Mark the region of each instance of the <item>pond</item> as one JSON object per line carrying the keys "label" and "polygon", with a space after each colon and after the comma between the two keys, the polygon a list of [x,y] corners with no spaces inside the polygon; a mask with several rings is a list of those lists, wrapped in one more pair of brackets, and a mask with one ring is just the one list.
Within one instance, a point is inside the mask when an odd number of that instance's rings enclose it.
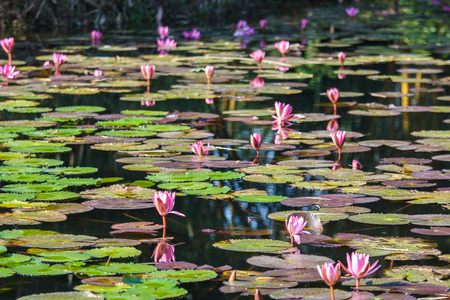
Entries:
{"label": "pond", "polygon": [[[149,32],[117,32],[46,39],[39,51],[17,38],[10,59],[16,70],[9,70],[7,55],[1,57],[2,71],[0,136],[2,144],[1,161],[0,270],[2,299],[163,299],[167,298],[230,299],[262,292],[264,299],[331,299],[329,289],[315,268],[326,263],[347,266],[346,255],[354,252],[367,255],[375,272],[360,271],[366,278],[357,281],[341,267],[341,278],[335,284],[335,299],[445,299],[449,284],[449,149],[449,34],[446,8],[426,1],[413,3],[401,2],[398,15],[389,6],[360,7],[358,12],[342,5],[310,10],[306,21],[268,18],[265,29],[240,21],[233,36],[229,28],[201,29],[183,34],[183,29],[163,28]],[[286,228],[285,219],[307,222],[305,228]]]}

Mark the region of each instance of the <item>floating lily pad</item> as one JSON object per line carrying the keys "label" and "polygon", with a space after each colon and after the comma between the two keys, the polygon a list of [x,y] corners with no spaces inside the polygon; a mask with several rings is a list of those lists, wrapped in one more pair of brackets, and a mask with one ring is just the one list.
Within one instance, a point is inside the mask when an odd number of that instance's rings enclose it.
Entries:
{"label": "floating lily pad", "polygon": [[140,264],[128,263],[112,263],[105,266],[99,266],[98,269],[105,272],[121,274],[128,274],[145,273],[152,272],[157,270],[156,267],[149,265]]}
{"label": "floating lily pad", "polygon": [[402,218],[408,215],[398,214],[380,214],[382,213],[376,214],[372,213],[370,214],[363,214],[351,216],[350,215],[349,219],[355,222],[366,223],[366,224],[387,225],[402,225],[410,223],[410,220],[406,220]]}
{"label": "floating lily pad", "polygon": [[48,173],[54,174],[58,174],[61,176],[70,176],[79,175],[90,174],[94,173],[98,171],[98,169],[94,167],[60,167],[58,168],[51,168],[45,169],[45,172]]}
{"label": "floating lily pad", "polygon": [[260,203],[268,203],[279,202],[287,198],[288,197],[282,196],[260,195],[251,195],[245,196],[246,195],[236,198],[237,201],[247,202]]}
{"label": "floating lily pad", "polygon": [[283,241],[260,239],[243,239],[239,240],[230,240],[217,242],[213,244],[213,246],[221,249],[226,250],[246,252],[280,252],[285,251],[291,248],[291,244]]}
{"label": "floating lily pad", "polygon": [[142,278],[147,279],[157,278],[170,279],[177,280],[183,283],[196,282],[204,281],[212,279],[218,275],[214,272],[209,270],[167,270],[165,271],[159,271],[148,273],[142,276]]}
{"label": "floating lily pad", "polygon": [[[273,299],[297,299],[301,298],[302,299],[306,299],[310,298],[319,300],[325,300],[330,298],[330,293],[329,289],[325,288],[299,288],[295,289],[287,289],[271,293],[270,296]],[[341,300],[350,298],[352,294],[349,292],[341,290],[334,290],[335,299],[341,299]]]}
{"label": "floating lily pad", "polygon": [[129,247],[105,247],[103,248],[98,248],[85,251],[85,254],[89,255],[93,257],[101,258],[105,257],[116,258],[126,258],[138,256],[141,254],[141,251],[135,248]]}
{"label": "floating lily pad", "polygon": [[153,208],[154,206],[153,202],[146,200],[142,199],[124,198],[105,198],[103,199],[86,201],[82,203],[82,205],[99,209],[118,210],[129,210],[149,208]]}
{"label": "floating lily pad", "polygon": [[268,268],[287,269],[316,269],[317,265],[322,265],[325,263],[334,263],[333,259],[323,256],[300,254],[289,254],[287,255],[283,255],[284,259],[276,257],[263,255],[259,256],[254,256],[247,259],[247,263],[256,266]]}

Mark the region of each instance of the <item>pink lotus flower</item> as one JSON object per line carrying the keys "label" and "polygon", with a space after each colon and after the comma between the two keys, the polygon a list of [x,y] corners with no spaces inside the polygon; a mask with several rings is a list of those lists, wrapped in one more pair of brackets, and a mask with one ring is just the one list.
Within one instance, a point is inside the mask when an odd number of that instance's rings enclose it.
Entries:
{"label": "pink lotus flower", "polygon": [[289,67],[288,67],[279,66],[275,67],[275,69],[280,71],[283,72],[287,72],[289,69]]}
{"label": "pink lotus flower", "polygon": [[214,74],[214,66],[210,65],[209,65],[205,67],[205,73],[207,80],[207,84],[209,85]]}
{"label": "pink lotus flower", "polygon": [[343,53],[342,51],[338,53],[337,58],[338,56],[338,61],[340,62],[341,66],[343,66],[346,59],[346,55],[344,51]]}
{"label": "pink lotus flower", "polygon": [[5,78],[10,79],[17,79],[20,73],[20,71],[15,71],[15,66],[12,66],[8,64],[7,64],[2,67],[0,65],[0,71]]}
{"label": "pink lotus flower", "polygon": [[199,40],[201,37],[200,31],[198,31],[195,27],[191,32],[185,31],[183,31],[183,35],[185,39],[190,40]]}
{"label": "pink lotus flower", "polygon": [[339,156],[338,160],[340,161],[341,159],[341,151],[345,141],[346,137],[346,131],[342,131],[338,130],[339,131],[331,132],[330,134],[333,142],[336,146],[338,148]]}
{"label": "pink lotus flower", "polygon": [[103,71],[98,69],[97,69],[93,71],[93,76],[98,77],[102,76],[103,75]]}
{"label": "pink lotus flower", "polygon": [[325,130],[330,131],[335,131],[339,130],[339,125],[337,120],[335,119],[331,119],[327,125],[327,129]]}
{"label": "pink lotus flower", "polygon": [[305,18],[303,19],[301,19],[301,29],[305,30],[308,24],[309,20]]}
{"label": "pink lotus flower", "polygon": [[98,43],[99,43],[102,36],[102,33],[100,31],[92,30],[91,33],[91,42],[92,46],[94,46]]}
{"label": "pink lotus flower", "polygon": [[255,77],[249,84],[252,86],[256,88],[263,87],[265,84],[264,79],[260,77]]}
{"label": "pink lotus flower", "polygon": [[173,211],[173,209],[175,201],[175,192],[171,193],[167,191],[156,191],[152,197],[153,201],[154,204],[159,214],[162,216],[163,220],[163,225],[164,229],[163,233],[163,237],[165,237],[166,221],[166,216],[170,213],[172,213],[180,216],[185,217],[185,215],[177,211]]}
{"label": "pink lotus flower", "polygon": [[332,88],[328,90],[327,91],[327,95],[329,99],[333,104],[334,109],[334,113],[335,115],[337,110],[336,103],[339,98],[339,90],[336,88]]}
{"label": "pink lotus flower", "polygon": [[369,256],[364,253],[360,254],[352,251],[351,256],[347,253],[347,269],[339,260],[339,263],[344,270],[351,275],[356,279],[356,287],[359,287],[360,279],[373,273],[377,271],[381,266],[376,267],[378,259],[374,264],[370,265]]}
{"label": "pink lotus flower", "polygon": [[205,98],[205,103],[208,104],[214,104],[214,98]]}
{"label": "pink lotus flower", "polygon": [[264,34],[267,25],[267,21],[266,19],[262,19],[259,21],[260,27],[261,29]]}
{"label": "pink lotus flower", "polygon": [[154,258],[155,263],[158,262],[167,262],[174,261],[175,263],[175,257],[174,250],[175,250],[174,246],[163,241],[158,243],[151,257]]}
{"label": "pink lotus flower", "polygon": [[206,149],[201,141],[196,142],[198,143],[194,143],[188,147],[192,150],[190,151],[194,152],[196,155],[203,156],[204,156],[208,154],[210,147],[209,143]]}
{"label": "pink lotus flower", "polygon": [[352,163],[352,168],[353,170],[357,170],[362,169],[363,166],[362,165],[359,161],[355,160],[353,160]]}
{"label": "pink lotus flower", "polygon": [[295,115],[291,114],[292,110],[292,106],[291,105],[279,102],[275,102],[275,107],[276,115],[272,115],[272,117],[276,120],[272,122],[274,126],[281,126],[290,125],[289,120],[295,119],[297,118]]}
{"label": "pink lotus flower", "polygon": [[167,38],[165,39],[162,38],[157,40],[157,44],[158,46],[157,51],[161,51],[163,50],[167,51],[171,50],[176,49],[177,45],[177,44],[174,39]]}
{"label": "pink lotus flower", "polygon": [[43,67],[50,67],[54,65],[50,62],[48,61],[45,61],[43,65]]}
{"label": "pink lotus flower", "polygon": [[289,52],[289,41],[280,41],[274,44],[274,45],[277,50],[281,53],[282,57],[286,56],[285,55],[285,53]]}
{"label": "pink lotus flower", "polygon": [[63,54],[57,53],[53,53],[53,62],[55,66],[55,75],[60,75],[59,68],[62,64],[66,62],[67,58],[67,56]]}
{"label": "pink lotus flower", "polygon": [[253,149],[257,151],[257,158],[259,157],[260,153],[260,149],[262,141],[262,137],[260,133],[255,133],[251,135],[250,140],[251,145],[253,148]]}
{"label": "pink lotus flower", "polygon": [[291,236],[291,245],[294,245],[294,239],[296,243],[300,245],[301,241],[300,240],[300,235],[309,234],[311,234],[307,231],[302,230],[307,226],[307,221],[302,217],[296,216],[295,214],[291,214],[285,221],[286,227],[290,236]]}
{"label": "pink lotus flower", "polygon": [[157,28],[158,34],[159,34],[161,39],[163,39],[169,35],[169,27],[167,26],[158,26],[158,30]]}
{"label": "pink lotus flower", "polygon": [[450,6],[445,5],[442,7],[443,11],[448,12],[450,12]]}
{"label": "pink lotus flower", "polygon": [[11,54],[13,49],[14,43],[14,38],[12,37],[8,38],[5,38],[1,40],[0,39],[0,44],[4,51],[8,54],[9,64],[10,65],[12,65],[12,58]]}
{"label": "pink lotus flower", "polygon": [[333,263],[325,263],[321,267],[317,266],[317,269],[319,274],[323,280],[330,288],[331,296],[332,300],[336,299],[335,298],[334,291],[334,286],[338,280],[340,276],[340,264],[333,265]]}
{"label": "pink lotus flower", "polygon": [[359,11],[360,10],[356,8],[352,6],[353,7],[347,8],[345,10],[346,12],[349,17],[352,18],[358,14]]}
{"label": "pink lotus flower", "polygon": [[153,65],[142,65],[140,69],[143,76],[147,81],[147,92],[151,91],[150,90],[150,87],[151,79],[153,76],[155,72],[155,66]]}
{"label": "pink lotus flower", "polygon": [[248,26],[247,22],[244,20],[240,20],[237,25],[236,28],[235,33],[234,31],[233,36],[237,37],[242,36],[246,36],[251,35],[256,33],[254,29],[254,28]]}
{"label": "pink lotus flower", "polygon": [[141,101],[141,106],[153,107],[156,103],[156,101],[153,101],[147,100],[145,101]]}
{"label": "pink lotus flower", "polygon": [[258,69],[260,70],[261,68],[261,64],[265,56],[265,52],[259,49],[257,50],[256,50],[250,54],[250,57],[254,59],[258,64]]}

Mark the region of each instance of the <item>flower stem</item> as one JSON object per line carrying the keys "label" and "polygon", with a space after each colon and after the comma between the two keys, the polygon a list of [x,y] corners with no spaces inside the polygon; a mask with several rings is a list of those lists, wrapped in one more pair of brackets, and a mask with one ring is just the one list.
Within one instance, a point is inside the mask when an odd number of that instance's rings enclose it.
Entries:
{"label": "flower stem", "polygon": [[331,299],[334,300],[335,300],[334,287],[332,286],[330,286]]}
{"label": "flower stem", "polygon": [[358,288],[360,284],[360,280],[358,277],[356,280],[356,288]]}
{"label": "flower stem", "polygon": [[291,236],[291,246],[294,246],[294,238],[295,237]]}
{"label": "flower stem", "polygon": [[259,158],[260,156],[260,152],[261,151],[257,150],[257,157],[255,158]]}
{"label": "flower stem", "polygon": [[162,216],[163,220],[163,238],[167,237],[166,236],[166,217],[164,216]]}
{"label": "flower stem", "polygon": [[8,55],[9,65],[12,66],[12,57],[11,53],[8,53]]}
{"label": "flower stem", "polygon": [[334,114],[335,116],[337,112],[337,108],[335,103],[333,103],[334,109]]}
{"label": "flower stem", "polygon": [[338,161],[342,160],[341,159],[341,148],[338,148]]}
{"label": "flower stem", "polygon": [[147,82],[147,92],[150,92],[150,79],[148,79]]}

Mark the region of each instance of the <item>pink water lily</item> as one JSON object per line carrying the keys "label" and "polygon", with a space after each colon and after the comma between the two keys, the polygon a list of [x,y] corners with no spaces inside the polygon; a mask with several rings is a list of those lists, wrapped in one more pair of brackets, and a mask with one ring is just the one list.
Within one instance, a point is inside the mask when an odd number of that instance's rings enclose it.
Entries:
{"label": "pink water lily", "polygon": [[340,264],[333,265],[333,263],[326,263],[321,266],[323,267],[317,266],[318,273],[326,284],[330,287],[331,296],[332,300],[336,299],[335,298],[334,291],[334,286],[338,280],[340,276]]}
{"label": "pink water lily", "polygon": [[289,41],[279,41],[274,44],[275,47],[281,54],[283,58],[285,55],[285,53],[289,52]]}
{"label": "pink water lily", "polygon": [[256,50],[250,54],[250,57],[254,59],[258,64],[258,68],[261,69],[261,64],[265,56],[265,52],[259,49],[257,50]]}
{"label": "pink water lily", "polygon": [[344,51],[343,53],[342,51],[338,53],[337,58],[338,56],[338,61],[340,62],[341,66],[343,66],[346,59],[346,55]]}
{"label": "pink water lily", "polygon": [[153,76],[155,72],[155,65],[142,65],[140,68],[141,72],[143,76],[147,81],[147,92],[151,91],[150,90],[150,87],[151,79]]}
{"label": "pink water lily", "polygon": [[158,34],[159,34],[161,39],[163,39],[169,35],[169,27],[167,26],[158,26],[158,30],[157,28]]}
{"label": "pink water lily", "polygon": [[377,268],[378,259],[372,266],[369,261],[369,255],[364,253],[360,254],[361,253],[352,252],[350,256],[347,252],[347,267],[344,266],[342,262],[339,261],[339,263],[344,270],[355,278],[356,282],[356,287],[359,287],[360,279],[371,274],[375,273],[381,266],[380,264]]}
{"label": "pink water lily", "polygon": [[345,10],[347,15],[351,18],[352,18],[358,14],[359,10],[359,9],[356,8],[352,6],[353,7],[347,8]]}
{"label": "pink water lily", "polygon": [[309,234],[311,234],[307,231],[302,230],[307,226],[307,221],[302,217],[296,216],[295,214],[291,214],[285,221],[286,227],[290,236],[291,236],[291,245],[294,245],[294,241],[298,244],[300,245],[301,241],[300,239],[300,235]]}
{"label": "pink water lily", "polygon": [[15,71],[15,66],[12,66],[8,64],[7,64],[2,67],[0,65],[0,71],[3,76],[8,79],[17,79],[20,73],[20,71]]}
{"label": "pink water lily", "polygon": [[94,46],[99,43],[102,36],[102,33],[100,31],[92,30],[90,34],[91,36],[91,45]]}
{"label": "pink water lily", "polygon": [[156,103],[156,101],[147,100],[145,101],[141,101],[141,106],[153,107]]}
{"label": "pink water lily", "polygon": [[266,19],[262,19],[259,21],[260,27],[263,33],[265,33],[265,30],[267,25],[267,21]]}
{"label": "pink water lily", "polygon": [[171,50],[176,49],[177,45],[177,44],[174,39],[166,38],[160,38],[162,39],[158,39],[157,42],[158,48],[157,46],[157,51],[160,51],[161,56],[162,55],[166,55],[170,49]]}
{"label": "pink water lily", "polygon": [[335,119],[331,119],[327,125],[327,129],[325,130],[330,131],[335,131],[339,130],[339,125],[337,120]]}
{"label": "pink water lily", "polygon": [[55,66],[55,74],[56,76],[60,75],[59,68],[62,64],[66,62],[67,58],[67,56],[63,54],[57,53],[53,53],[53,63]]}
{"label": "pink water lily", "polygon": [[352,168],[353,170],[357,170],[362,169],[363,166],[362,165],[358,160],[352,160]]}
{"label": "pink water lily", "polygon": [[190,40],[199,40],[201,37],[200,31],[198,31],[195,27],[191,32],[185,31],[183,31],[183,35],[185,39]]}
{"label": "pink water lily", "polygon": [[214,74],[214,66],[210,65],[209,65],[205,67],[205,73],[207,80],[207,84],[209,85]]}
{"label": "pink water lily", "polygon": [[263,87],[265,84],[264,79],[260,77],[255,77],[249,84],[254,87],[258,88],[259,87]]}
{"label": "pink water lily", "polygon": [[103,75],[103,71],[98,69],[97,69],[93,71],[93,76],[98,77],[102,76]]}
{"label": "pink water lily", "polygon": [[210,143],[205,150],[204,144],[200,141],[196,142],[198,143],[194,143],[188,147],[192,150],[190,151],[194,152],[196,155],[203,156],[204,156],[208,154],[210,147]]}
{"label": "pink water lily", "polygon": [[287,72],[289,69],[289,67],[288,67],[279,66],[275,67],[275,69],[280,71],[283,72]]}
{"label": "pink water lily", "polygon": [[275,102],[275,107],[276,115],[272,115],[272,118],[274,118],[273,125],[276,126],[281,126],[290,125],[289,120],[295,119],[297,118],[295,115],[291,114],[292,110],[292,106],[291,105],[279,102]]}
{"label": "pink water lily", "polygon": [[214,98],[205,98],[205,103],[208,104],[214,104]]}
{"label": "pink water lily", "polygon": [[340,93],[339,94],[339,89],[335,88],[329,88],[331,89],[327,90],[327,95],[329,99],[333,104],[334,110],[334,114],[335,116],[337,111],[336,102],[338,101]]}
{"label": "pink water lily", "polygon": [[261,146],[262,140],[262,135],[259,133],[253,133],[250,138],[250,142],[253,149],[257,151],[257,159],[260,155],[260,151],[259,151]]}
{"label": "pink water lily", "polygon": [[8,55],[9,66],[10,65],[12,65],[12,52],[14,44],[14,37],[9,37],[11,38],[5,38],[1,40],[0,39],[0,44],[3,49]]}
{"label": "pink water lily", "polygon": [[169,193],[171,192],[165,191],[156,191],[152,197],[153,201],[154,204],[159,214],[162,216],[163,220],[163,225],[164,229],[163,233],[163,237],[165,237],[166,221],[166,216],[170,213],[172,213],[180,216],[185,217],[185,215],[177,211],[173,211],[173,209],[175,202],[175,196],[176,198],[175,192]]}
{"label": "pink water lily", "polygon": [[341,159],[341,151],[345,141],[346,137],[346,131],[342,131],[338,130],[339,131],[331,132],[330,134],[333,142],[336,146],[338,148],[339,156],[338,160],[340,161]]}
{"label": "pink water lily", "polygon": [[238,24],[237,24],[235,32],[234,31],[233,36],[238,37],[242,36],[246,36],[251,35],[256,33],[254,29],[248,25],[246,20],[239,20]]}
{"label": "pink water lily", "polygon": [[309,19],[304,18],[302,19],[301,20],[301,29],[305,30],[306,29],[309,22]]}
{"label": "pink water lily", "polygon": [[151,257],[154,258],[155,263],[158,262],[167,262],[174,261],[175,263],[175,256],[174,251],[175,253],[175,247],[164,241],[158,243]]}

